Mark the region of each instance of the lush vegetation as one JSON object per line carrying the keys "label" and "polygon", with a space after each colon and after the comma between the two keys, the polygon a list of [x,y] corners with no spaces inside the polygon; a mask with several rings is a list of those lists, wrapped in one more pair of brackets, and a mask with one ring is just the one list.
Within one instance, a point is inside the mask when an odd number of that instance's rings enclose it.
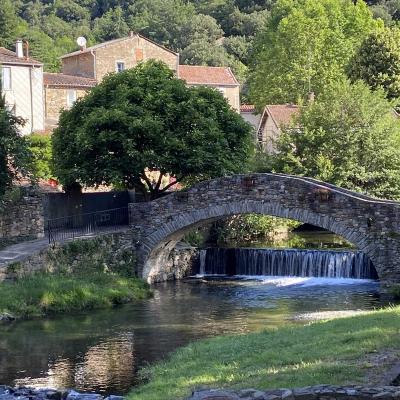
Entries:
{"label": "lush vegetation", "polygon": [[363,1],[354,2],[347,0],[304,0],[300,1],[284,0],[278,0],[273,8],[263,31],[256,39],[254,53],[252,57],[250,80],[250,97],[260,108],[266,104],[297,103],[307,97],[308,93],[313,92],[317,95],[330,83],[341,79],[345,74],[345,68],[348,64],[350,58],[362,41],[370,32],[379,27],[379,22],[373,19],[371,12]]}
{"label": "lush vegetation", "polygon": [[20,278],[13,282],[0,283],[0,314],[9,314],[14,317],[21,318],[47,315],[57,313],[74,312],[99,308],[110,307],[130,302],[137,299],[142,299],[149,296],[149,289],[145,283],[137,278],[131,278],[117,275],[98,272],[83,272],[72,275],[58,273],[52,274],[46,272]]}
{"label": "lush vegetation", "polygon": [[398,322],[400,315],[400,307],[396,307],[368,313],[363,315],[302,326],[292,326],[256,333],[234,336],[224,336],[191,344],[175,353],[167,360],[145,369],[142,374],[144,379],[150,381],[130,394],[129,398],[133,400],[171,400],[187,396],[194,387],[255,388],[263,389],[285,387],[299,387],[323,383],[330,384],[361,383],[369,368],[368,354],[388,350],[396,351],[400,345],[400,329]]}
{"label": "lush vegetation", "polygon": [[300,224],[296,221],[265,215],[250,214],[244,215],[236,215],[227,219],[215,222],[211,230],[211,237],[215,239],[216,243],[240,243],[249,242],[262,239],[273,239],[274,233],[280,230],[285,230],[289,231],[298,226]]}
{"label": "lush vegetation", "polygon": [[24,123],[23,119],[14,116],[6,106],[4,97],[1,94],[1,81],[0,84],[0,198],[4,196],[5,192],[11,187],[13,181],[30,175],[30,171],[31,159],[26,140],[20,134],[19,129]]}
{"label": "lush vegetation", "polygon": [[365,39],[361,46],[351,60],[348,73],[353,82],[360,79],[364,81],[374,90],[381,88],[384,90],[388,99],[398,101],[400,94],[400,31],[398,28],[386,29],[374,32]]}
{"label": "lush vegetation", "polygon": [[51,166],[52,152],[51,135],[33,134],[25,138],[28,142],[29,149],[32,155],[32,171],[35,177],[39,179],[48,179],[53,177]]}
{"label": "lush vegetation", "polygon": [[350,85],[348,80],[327,86],[314,103],[302,109],[299,116],[292,125],[286,128],[276,143],[278,153],[270,157],[266,167],[281,172],[309,176],[357,191],[384,198],[400,198],[400,126],[391,105],[386,99],[382,90],[373,92],[360,81]]}
{"label": "lush vegetation", "polygon": [[[55,174],[66,187],[78,182],[83,185],[111,184],[135,189],[154,198],[178,182],[216,177],[245,170],[251,150],[251,127],[231,108],[222,94],[211,88],[201,87],[187,88],[183,81],[174,77],[173,72],[164,64],[153,60],[129,70],[108,76],[86,96],[75,103],[71,110],[62,113],[59,125],[53,135],[53,146]],[[163,177],[169,175],[175,177],[170,184],[162,185]],[[153,171],[160,173],[155,179],[148,174]]]}
{"label": "lush vegetation", "polygon": [[98,308],[110,307],[151,296],[150,288],[145,282],[137,278],[133,274],[135,263],[135,255],[129,250],[125,251],[113,252],[109,250],[115,238],[108,237],[85,240],[78,240],[49,250],[46,261],[46,272],[25,275],[21,264],[17,262],[8,266],[8,272],[13,274],[18,278],[14,281],[0,283],[0,314],[9,314],[16,317],[24,317],[41,316],[56,313],[73,312]]}
{"label": "lush vegetation", "polygon": [[[248,67],[253,54],[254,38],[265,29],[272,7],[278,0],[66,0],[16,0],[2,0],[0,10],[0,46],[11,47],[17,37],[21,37],[29,41],[32,55],[45,63],[45,68],[50,71],[57,71],[60,66],[59,56],[77,48],[75,40],[80,35],[86,36],[90,45],[127,35],[130,30],[138,32],[168,47],[181,53],[181,62],[191,64],[230,65],[242,81],[246,80]],[[318,14],[324,16],[324,21],[320,24],[311,23],[312,30],[306,29],[297,39],[300,45],[298,53],[304,49],[304,39],[309,36],[311,48],[321,47],[321,35],[334,34],[332,44],[339,50],[341,45],[346,51],[360,41],[371,25],[370,21],[362,1],[355,2],[356,13],[350,10],[352,1],[336,1],[339,5],[333,7],[332,12],[335,16],[352,15],[353,19],[345,31],[342,45],[336,33],[341,33],[342,24],[336,28],[327,22],[323,6],[318,6]],[[367,1],[374,16],[381,19],[388,26],[396,25],[400,15],[399,0]],[[299,12],[291,22],[298,17],[299,29],[309,15]],[[329,68],[333,72],[346,55],[335,53],[339,60]],[[310,61],[315,67],[317,60],[315,52],[304,69],[311,70]],[[321,34],[313,35],[316,28],[321,28]],[[352,29],[357,26],[361,28],[358,33]],[[355,43],[349,43],[349,38],[353,38]],[[297,70],[303,77],[305,71]],[[338,13],[338,8],[343,6],[343,10]],[[296,28],[289,28],[293,34]],[[259,40],[256,46],[260,51]],[[278,51],[275,45],[272,51]],[[334,54],[329,51],[327,56]]]}

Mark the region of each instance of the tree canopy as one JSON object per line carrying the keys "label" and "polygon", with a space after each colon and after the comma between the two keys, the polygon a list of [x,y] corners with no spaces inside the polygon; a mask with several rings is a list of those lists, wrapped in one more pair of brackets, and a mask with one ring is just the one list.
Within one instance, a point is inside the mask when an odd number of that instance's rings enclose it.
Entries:
{"label": "tree canopy", "polygon": [[250,96],[260,108],[266,104],[296,103],[305,97],[310,92],[317,94],[327,85],[342,78],[349,60],[365,37],[380,24],[372,18],[371,12],[363,1],[354,2],[350,0],[278,0],[272,9],[265,28],[257,37],[250,76]]}
{"label": "tree canopy", "polygon": [[[134,188],[155,197],[177,182],[192,179],[205,179],[244,171],[251,151],[251,127],[229,105],[224,97],[216,90],[204,87],[188,88],[184,82],[174,77],[173,72],[163,63],[151,61],[117,74],[110,74],[84,98],[77,101],[71,109],[62,113],[59,124],[53,135],[54,173],[65,187],[77,183],[90,186],[105,184]],[[161,188],[162,177],[167,174],[176,178],[168,185]],[[160,171],[160,176],[155,183],[148,174],[153,171]]]}
{"label": "tree canopy", "polygon": [[366,38],[357,52],[352,59],[349,65],[349,76],[354,81],[360,79],[364,80],[372,89],[383,88],[388,98],[392,100],[400,98],[400,32],[399,28],[391,29],[386,29],[374,32]]}
{"label": "tree canopy", "polygon": [[286,128],[276,144],[278,151],[272,158],[272,164],[275,171],[305,176],[309,176],[353,190],[379,197],[400,199],[400,123],[392,108],[391,103],[387,101],[382,90],[372,91],[361,81],[351,84],[346,80],[329,86],[318,96],[313,104],[303,107],[299,116],[292,126]]}

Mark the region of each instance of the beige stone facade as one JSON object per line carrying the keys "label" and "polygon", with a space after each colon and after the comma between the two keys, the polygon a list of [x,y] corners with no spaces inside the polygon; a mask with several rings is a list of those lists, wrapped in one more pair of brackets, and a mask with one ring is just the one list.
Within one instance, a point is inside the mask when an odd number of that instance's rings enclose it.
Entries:
{"label": "beige stone facade", "polygon": [[87,52],[85,53],[79,54],[66,58],[62,60],[62,70],[63,74],[69,75],[86,77],[95,79],[95,57],[94,53]]}
{"label": "beige stone facade", "polygon": [[57,87],[47,87],[45,90],[45,103],[46,121],[46,125],[48,128],[56,126],[61,112],[65,109],[71,108],[69,103],[68,105],[68,99],[72,97],[70,92],[75,92],[75,98],[78,99],[86,95],[87,90],[80,88],[73,87],[69,88]]}
{"label": "beige stone facade", "polygon": [[[62,70],[64,74],[86,77],[95,79],[99,82],[108,74],[135,67],[140,62],[144,62],[152,59],[165,62],[172,70],[177,71],[179,63],[179,55],[165,48],[138,34],[131,34],[128,37],[117,39],[107,42],[66,55],[61,58],[62,62]],[[118,65],[122,68],[118,71]]]}

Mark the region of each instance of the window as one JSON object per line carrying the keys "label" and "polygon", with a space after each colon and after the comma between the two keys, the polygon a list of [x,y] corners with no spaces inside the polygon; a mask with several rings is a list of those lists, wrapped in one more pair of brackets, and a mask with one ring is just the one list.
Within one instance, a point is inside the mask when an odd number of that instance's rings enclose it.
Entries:
{"label": "window", "polygon": [[121,72],[125,70],[125,63],[123,62],[117,62],[116,65],[116,72]]}
{"label": "window", "polygon": [[226,91],[225,88],[221,87],[216,87],[216,88],[221,94],[225,96]]}
{"label": "window", "polygon": [[3,90],[11,90],[11,68],[9,67],[4,67],[2,68],[1,85]]}
{"label": "window", "polygon": [[77,98],[76,90],[67,90],[67,108],[71,108],[75,102]]}

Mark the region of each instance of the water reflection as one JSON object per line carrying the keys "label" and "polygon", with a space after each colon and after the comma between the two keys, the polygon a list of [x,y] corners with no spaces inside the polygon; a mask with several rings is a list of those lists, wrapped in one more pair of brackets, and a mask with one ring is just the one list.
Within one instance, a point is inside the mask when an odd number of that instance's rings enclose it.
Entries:
{"label": "water reflection", "polygon": [[189,281],[185,282],[157,284],[153,299],[110,310],[99,311],[89,315],[67,316],[44,320],[33,320],[0,327],[0,382],[4,384],[16,384],[40,387],[73,387],[83,391],[98,391],[102,393],[126,393],[137,381],[137,370],[142,366],[164,357],[174,349],[196,339],[227,333],[237,333],[251,331],[293,323],[292,317],[303,313],[331,310],[371,309],[383,304],[379,297],[376,283],[367,282],[348,285],[334,286],[325,281],[311,287],[297,281],[286,285],[262,281],[212,281],[208,282]]}

